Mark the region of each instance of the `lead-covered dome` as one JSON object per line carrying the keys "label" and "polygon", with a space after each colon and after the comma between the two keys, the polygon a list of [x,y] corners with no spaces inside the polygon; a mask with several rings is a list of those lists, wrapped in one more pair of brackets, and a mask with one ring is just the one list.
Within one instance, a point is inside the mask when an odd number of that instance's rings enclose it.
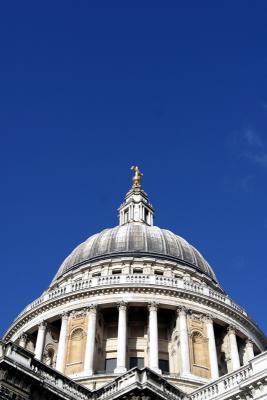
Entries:
{"label": "lead-covered dome", "polygon": [[56,278],[81,265],[99,259],[108,258],[116,256],[132,256],[136,257],[149,256],[172,260],[194,268],[198,271],[207,275],[217,282],[216,276],[208,263],[200,253],[191,245],[187,241],[168,230],[154,226],[150,226],[141,222],[130,222],[123,225],[104,230],[90,237],[84,242],[74,249],[72,253],[66,258],[60,267],[58,272]]}

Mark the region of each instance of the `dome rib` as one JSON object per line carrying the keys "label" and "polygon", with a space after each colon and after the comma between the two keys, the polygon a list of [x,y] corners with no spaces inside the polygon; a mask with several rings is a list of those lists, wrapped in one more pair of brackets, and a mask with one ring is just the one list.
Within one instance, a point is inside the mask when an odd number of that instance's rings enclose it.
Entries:
{"label": "dome rib", "polygon": [[84,242],[75,248],[67,258],[63,261],[54,280],[71,270],[78,268],[82,264],[103,258],[119,256],[133,256],[137,257],[151,255],[151,256],[178,262],[194,268],[200,272],[204,273],[217,282],[216,277],[211,267],[200,253],[184,239],[170,231],[155,226],[151,226],[136,222],[104,230],[90,237]]}

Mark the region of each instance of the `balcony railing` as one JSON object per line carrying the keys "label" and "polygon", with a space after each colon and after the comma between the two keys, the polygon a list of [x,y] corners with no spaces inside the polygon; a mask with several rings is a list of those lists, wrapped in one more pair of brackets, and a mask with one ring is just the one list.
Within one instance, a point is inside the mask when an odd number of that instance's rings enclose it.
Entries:
{"label": "balcony railing", "polygon": [[135,286],[138,285],[148,285],[175,288],[179,290],[191,292],[206,296],[213,299],[221,302],[233,308],[247,317],[246,311],[235,303],[227,296],[219,292],[199,283],[179,278],[155,275],[133,274],[119,274],[117,275],[112,275],[93,277],[89,279],[81,280],[71,283],[59,288],[49,291],[26,307],[19,316],[18,318],[22,316],[27,312],[33,309],[43,303],[50,300],[61,297],[68,294],[83,291],[92,288],[117,285]]}
{"label": "balcony railing", "polygon": [[23,366],[23,370],[31,374],[34,372],[34,375],[43,386],[47,385],[57,391],[58,390],[63,395],[65,399],[73,399],[88,400],[91,393],[91,390],[84,387],[71,380],[66,376],[53,369],[36,359],[32,353],[11,342],[7,343],[0,341],[0,358],[2,359],[6,358],[17,369],[19,364]]}
{"label": "balcony railing", "polygon": [[190,397],[190,400],[207,400],[214,399],[217,395],[224,394],[229,391],[240,385],[240,383],[244,381],[251,376],[253,372],[252,364],[245,366],[234,372],[228,374],[220,378],[213,383],[206,385],[192,394]]}

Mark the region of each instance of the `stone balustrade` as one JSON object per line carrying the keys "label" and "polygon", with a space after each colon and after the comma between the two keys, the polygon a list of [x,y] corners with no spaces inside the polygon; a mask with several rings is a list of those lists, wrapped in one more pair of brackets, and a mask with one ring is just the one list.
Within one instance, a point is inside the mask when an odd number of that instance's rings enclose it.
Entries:
{"label": "stone balustrade", "polygon": [[122,375],[117,377],[113,381],[98,389],[92,390],[80,385],[64,375],[35,359],[32,353],[11,342],[8,343],[0,341],[0,359],[2,366],[6,359],[9,369],[12,365],[15,370],[19,365],[23,367],[23,371],[30,376],[42,381],[42,385],[59,394],[63,398],[70,400],[74,398],[81,400],[87,400],[96,398],[100,400],[107,400],[121,397],[132,388],[144,389],[149,387],[151,392],[155,394],[155,398],[167,398],[171,400],[224,400],[238,398],[265,399],[267,395],[267,382],[266,378],[267,366],[267,352],[262,353],[251,360],[249,364],[223,376],[208,384],[194,391],[190,394],[186,394],[147,368],[141,369],[136,367]]}
{"label": "stone balustrade", "polygon": [[66,284],[65,286],[47,292],[24,309],[14,322],[28,312],[34,309],[44,302],[72,293],[74,293],[92,288],[116,285],[149,285],[173,288],[178,290],[191,292],[199,294],[223,303],[231,307],[245,316],[248,316],[245,310],[239,306],[227,296],[219,292],[199,283],[175,277],[162,276],[151,274],[152,275],[138,274],[120,274],[116,275],[111,275],[95,277]]}
{"label": "stone balustrade", "polygon": [[32,353],[18,346],[11,342],[8,343],[0,342],[0,357],[8,359],[16,365],[23,365],[24,369],[28,370],[29,374],[35,373],[33,374],[41,380],[44,387],[47,385],[54,388],[59,391],[64,393],[67,397],[63,397],[72,400],[70,399],[76,398],[80,400],[89,400],[88,394],[90,394],[90,390],[85,388],[71,380],[67,377],[58,372],[42,363],[34,357]]}
{"label": "stone balustrade", "polygon": [[212,400],[217,398],[217,397],[221,399],[224,398],[232,397],[235,390],[239,391],[242,384],[246,382],[250,382],[250,388],[253,387],[252,383],[255,377],[257,384],[255,390],[260,386],[261,374],[260,376],[259,372],[266,373],[267,367],[267,352],[265,352],[252,359],[248,365],[242,367],[235,371],[221,377],[215,381],[193,392],[189,397],[190,400]]}
{"label": "stone balustrade", "polygon": [[67,286],[64,286],[64,287],[56,289],[48,293],[48,299],[52,299],[56,297],[61,296],[65,294],[67,290]]}

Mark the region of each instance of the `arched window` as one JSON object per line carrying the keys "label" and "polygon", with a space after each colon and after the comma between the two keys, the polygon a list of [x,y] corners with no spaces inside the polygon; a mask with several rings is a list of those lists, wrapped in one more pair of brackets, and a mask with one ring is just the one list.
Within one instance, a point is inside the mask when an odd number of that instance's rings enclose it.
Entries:
{"label": "arched window", "polygon": [[71,334],[70,340],[70,344],[68,362],[69,364],[78,363],[82,363],[83,361],[83,352],[84,354],[83,343],[84,333],[82,329],[80,328],[76,328]]}

